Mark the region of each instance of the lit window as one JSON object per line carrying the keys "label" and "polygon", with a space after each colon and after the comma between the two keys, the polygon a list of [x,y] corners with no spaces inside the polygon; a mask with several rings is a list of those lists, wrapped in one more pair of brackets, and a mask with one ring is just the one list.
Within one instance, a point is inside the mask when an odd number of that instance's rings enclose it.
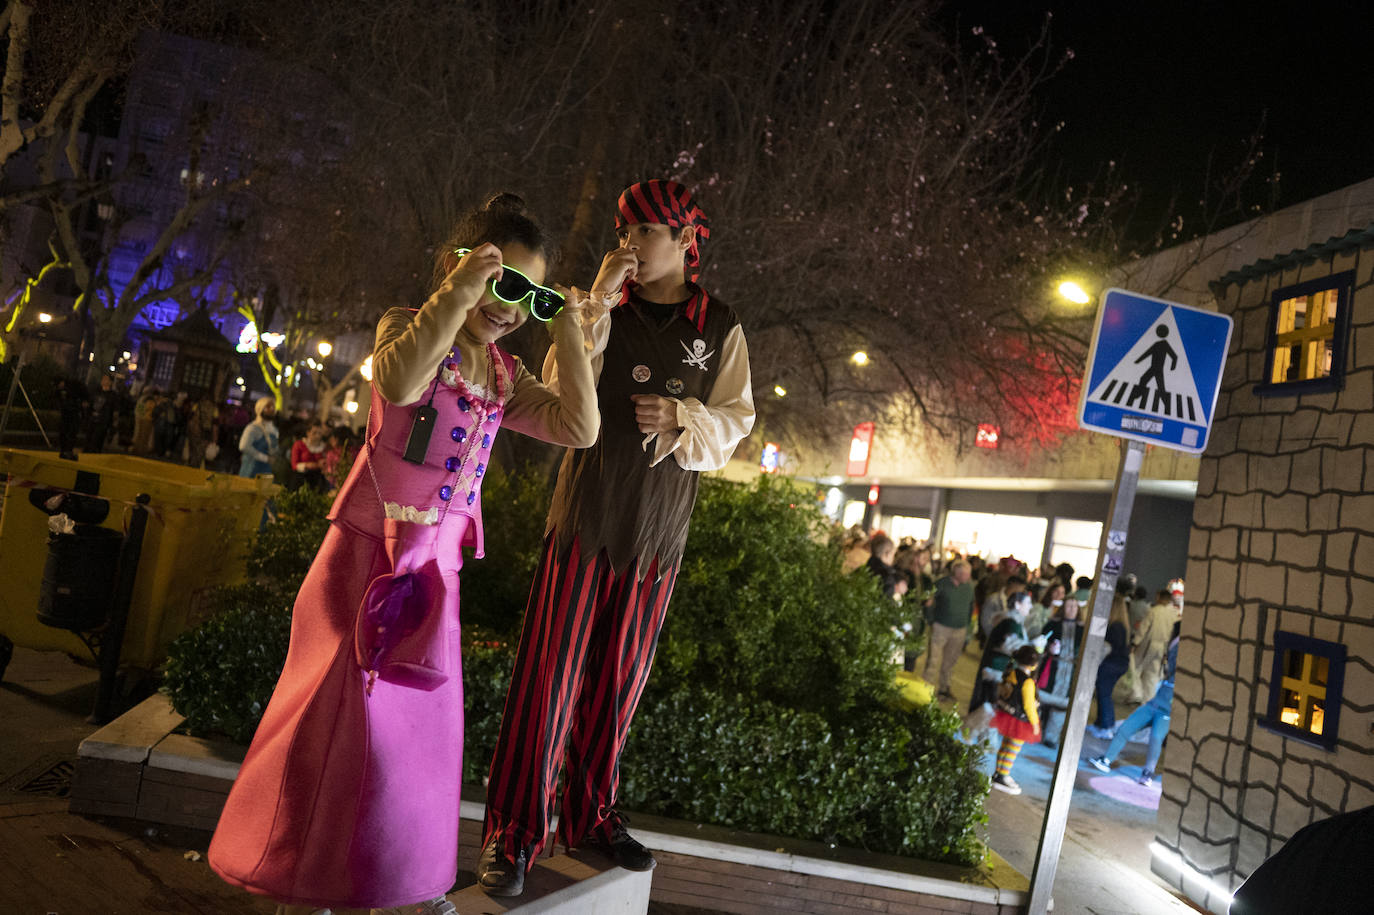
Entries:
{"label": "lit window", "polygon": [[1256,389],[1257,393],[1282,393],[1299,390],[1337,390],[1342,380],[1354,273],[1347,272],[1319,280],[1284,288],[1275,292],[1271,308],[1266,371],[1263,381]]}
{"label": "lit window", "polygon": [[1336,745],[1341,693],[1346,652],[1345,646],[1278,630],[1274,637],[1274,654],[1267,716],[1259,722],[1270,730],[1330,749]]}
{"label": "lit window", "polygon": [[1103,522],[1058,517],[1054,519],[1048,561],[1055,566],[1066,562],[1074,567],[1079,576],[1093,577],[1097,565]]}
{"label": "lit window", "polygon": [[899,542],[908,537],[916,541],[925,541],[929,539],[931,531],[931,519],[911,516],[895,515],[889,515],[884,519],[890,537]]}

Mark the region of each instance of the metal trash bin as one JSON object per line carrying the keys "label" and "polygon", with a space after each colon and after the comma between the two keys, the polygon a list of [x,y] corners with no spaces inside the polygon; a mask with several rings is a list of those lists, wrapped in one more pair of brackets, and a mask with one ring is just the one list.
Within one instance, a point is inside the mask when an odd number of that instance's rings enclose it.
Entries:
{"label": "metal trash bin", "polygon": [[37,611],[39,621],[48,626],[78,632],[86,632],[103,627],[109,618],[120,554],[125,539],[119,531],[81,523],[72,532],[49,534],[48,553],[44,566]]}

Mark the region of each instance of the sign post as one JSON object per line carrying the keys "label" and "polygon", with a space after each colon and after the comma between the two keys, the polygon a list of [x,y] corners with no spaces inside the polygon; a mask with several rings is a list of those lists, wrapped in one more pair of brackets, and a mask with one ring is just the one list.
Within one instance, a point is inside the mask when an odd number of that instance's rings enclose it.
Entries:
{"label": "sign post", "polygon": [[1199,454],[1206,446],[1232,329],[1231,317],[1112,288],[1104,293],[1091,345],[1079,405],[1079,426],[1125,438],[1108,518],[1100,542],[1086,634],[1073,679],[1070,701],[1032,875],[1029,914],[1042,915],[1048,910],[1077,770],[1096,671],[1102,656],[1109,615],[1123,561],[1131,515],[1147,442]]}

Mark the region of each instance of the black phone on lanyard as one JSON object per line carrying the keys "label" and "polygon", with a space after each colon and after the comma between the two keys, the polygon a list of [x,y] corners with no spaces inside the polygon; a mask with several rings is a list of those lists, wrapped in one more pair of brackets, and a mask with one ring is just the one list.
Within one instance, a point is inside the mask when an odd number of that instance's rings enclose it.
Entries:
{"label": "black phone on lanyard", "polygon": [[436,422],[438,411],[431,404],[427,403],[414,410],[412,425],[402,459],[419,465],[424,463],[427,450]]}

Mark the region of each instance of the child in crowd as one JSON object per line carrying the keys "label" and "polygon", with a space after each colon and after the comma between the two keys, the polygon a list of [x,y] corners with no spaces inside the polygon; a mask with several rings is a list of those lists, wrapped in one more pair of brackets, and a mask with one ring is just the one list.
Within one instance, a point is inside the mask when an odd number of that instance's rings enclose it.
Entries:
{"label": "child in crowd", "polygon": [[1039,661],[1039,653],[1033,645],[1021,645],[1013,655],[1013,665],[1006,671],[998,691],[993,725],[1003,738],[997,755],[996,768],[992,781],[993,787],[1013,795],[1021,793],[1021,787],[1011,778],[1010,771],[1023,745],[1027,742],[1038,742],[1040,738],[1039,709],[1034,673]]}
{"label": "child in crowd", "polygon": [[[543,286],[548,246],[545,234],[514,195],[499,195],[463,219],[438,257],[436,290],[420,309],[391,309],[378,324],[367,439],[328,515],[332,523],[295,603],[289,652],[280,679],[228,799],[210,848],[209,863],[226,881],[279,901],[278,915],[293,915],[327,907],[336,915],[400,906],[435,915],[454,912],[444,896],[455,883],[464,733],[458,583],[465,545],[482,557],[481,483],[499,425],[560,445],[584,449],[596,440],[599,424],[589,358],[579,322],[581,301]],[[545,321],[565,296],[570,300],[549,325],[556,346],[561,393],[551,391],[494,342],[522,325],[533,308]]]}

